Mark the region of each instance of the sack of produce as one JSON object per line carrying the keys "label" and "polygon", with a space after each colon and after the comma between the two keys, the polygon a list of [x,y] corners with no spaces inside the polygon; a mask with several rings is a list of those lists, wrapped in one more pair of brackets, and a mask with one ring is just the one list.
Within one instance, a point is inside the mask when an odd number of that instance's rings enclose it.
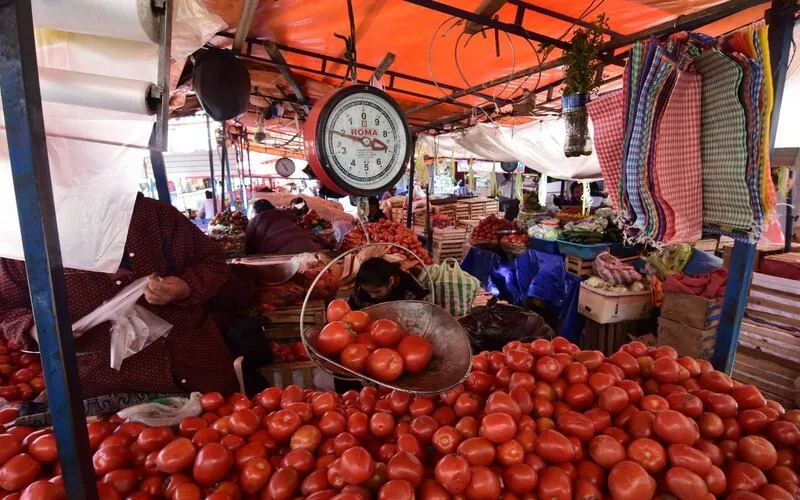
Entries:
{"label": "sack of produce", "polygon": [[429,266],[423,270],[419,277],[419,281],[426,287],[429,283],[429,275],[433,285],[434,301],[453,316],[458,317],[468,314],[480,288],[480,280],[462,270],[457,260],[452,258],[447,258],[441,264]]}
{"label": "sack of produce", "polygon": [[503,346],[512,341],[530,342],[538,338],[551,338],[556,334],[540,315],[523,309],[519,307],[497,303],[496,299],[492,299],[487,306],[474,308],[470,314],[460,319],[459,322],[468,333],[473,353],[478,353],[484,351],[501,350]]}
{"label": "sack of produce", "polygon": [[615,286],[620,285],[627,286],[642,280],[642,276],[629,265],[622,262],[607,251],[600,254],[593,263],[593,270],[595,274],[605,281]]}

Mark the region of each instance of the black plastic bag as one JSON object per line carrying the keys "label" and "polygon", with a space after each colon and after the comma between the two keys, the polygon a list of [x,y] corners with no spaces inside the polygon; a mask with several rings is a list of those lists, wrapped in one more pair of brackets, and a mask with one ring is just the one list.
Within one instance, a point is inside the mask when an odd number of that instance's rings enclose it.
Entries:
{"label": "black plastic bag", "polygon": [[538,338],[551,338],[555,335],[552,329],[539,314],[514,306],[497,304],[496,299],[492,299],[488,305],[474,308],[470,314],[460,319],[460,323],[466,330],[470,339],[472,351],[476,354],[483,351],[499,351],[508,343],[512,341],[530,342]]}
{"label": "black plastic bag", "polygon": [[228,50],[208,50],[194,58],[194,69],[192,75],[192,82],[194,90],[203,108],[214,121],[222,121],[235,118],[247,111],[249,102],[251,85],[249,73],[244,63]]}

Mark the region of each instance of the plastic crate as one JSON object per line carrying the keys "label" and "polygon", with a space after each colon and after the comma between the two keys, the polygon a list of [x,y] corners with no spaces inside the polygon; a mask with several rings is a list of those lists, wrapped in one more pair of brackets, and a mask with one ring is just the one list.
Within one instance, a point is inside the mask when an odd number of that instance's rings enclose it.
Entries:
{"label": "plastic crate", "polygon": [[547,240],[533,237],[529,239],[530,247],[536,250],[541,251],[547,253],[555,254],[559,254],[559,250],[557,241],[551,240]]}
{"label": "plastic crate", "polygon": [[589,244],[587,245],[569,242],[561,240],[556,240],[558,247],[560,253],[567,256],[571,256],[580,258],[584,260],[593,260],[602,252],[610,248],[610,243]]}

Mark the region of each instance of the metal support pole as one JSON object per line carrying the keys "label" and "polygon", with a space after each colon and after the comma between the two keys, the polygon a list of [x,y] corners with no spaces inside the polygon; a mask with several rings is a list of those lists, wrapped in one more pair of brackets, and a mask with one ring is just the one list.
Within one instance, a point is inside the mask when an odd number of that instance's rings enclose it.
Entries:
{"label": "metal support pole", "polygon": [[156,146],[158,138],[158,127],[154,124],[150,139],[150,148],[149,152],[150,156],[153,175],[159,200],[169,203],[171,203],[168,181],[165,163],[162,151],[158,150]]}
{"label": "metal support pole", "polygon": [[210,119],[208,115],[206,115],[206,119],[208,140],[208,152],[210,172],[212,198],[213,204],[212,217],[208,217],[210,220],[217,212],[217,205],[216,182],[214,168],[213,152],[214,152],[212,141]]}
{"label": "metal support pole", "polygon": [[221,135],[222,141],[221,145],[217,145],[221,148],[221,182],[220,186],[221,192],[221,203],[220,208],[223,212],[226,208],[225,202],[226,196],[225,178],[226,170],[225,166],[227,162],[227,145],[226,134],[227,132],[224,120],[221,124]]}
{"label": "metal support pole", "polygon": [[[715,368],[728,374],[732,372],[737,347],[739,340],[740,327],[744,316],[756,255],[756,243],[746,243],[737,240],[732,251],[729,266],[729,274],[720,322],[717,332],[717,342],[712,362]],[[775,99],[772,114],[772,127],[770,139],[770,156],[772,156],[775,132],[780,112],[781,102],[791,48],[794,20],[793,16],[795,7],[793,0],[773,0],[768,16],[769,24],[769,37]]]}
{"label": "metal support pole", "polygon": [[[793,39],[794,17],[797,6],[793,0],[773,0],[772,6],[765,15],[769,25],[768,35],[771,61],[771,67],[774,91],[774,105],[771,118],[770,145],[770,152],[774,151],[774,142],[776,137],[782,99],[788,65],[792,53],[784,48],[790,47]],[[786,202],[785,233],[785,251],[790,252],[793,234],[792,190],[788,191]]]}
{"label": "metal support pole", "polygon": [[[415,166],[415,154],[412,154],[409,171],[408,188],[408,198],[406,222],[407,227],[411,229],[413,222],[413,208],[414,198],[413,194],[414,190]],[[416,152],[416,135],[412,139],[412,152]]]}
{"label": "metal support pole", "polygon": [[78,378],[77,364],[67,304],[67,298],[51,181],[43,118],[30,2],[26,0],[0,2],[0,86],[5,117],[6,133],[33,315],[38,334],[41,358],[51,414],[57,417],[53,421],[66,493],[69,498],[96,500],[95,475],[91,462],[87,431]]}

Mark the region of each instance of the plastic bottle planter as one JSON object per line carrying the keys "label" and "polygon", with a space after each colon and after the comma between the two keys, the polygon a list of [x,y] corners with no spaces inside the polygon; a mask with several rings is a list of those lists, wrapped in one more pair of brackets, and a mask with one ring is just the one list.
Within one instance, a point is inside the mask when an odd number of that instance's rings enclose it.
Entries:
{"label": "plastic bottle planter", "polygon": [[564,146],[564,152],[566,157],[573,157],[583,155],[590,155],[592,151],[592,140],[589,134],[588,125],[588,114],[585,106],[588,101],[588,94],[583,93],[561,96],[563,114],[565,118],[566,130],[566,136]]}

